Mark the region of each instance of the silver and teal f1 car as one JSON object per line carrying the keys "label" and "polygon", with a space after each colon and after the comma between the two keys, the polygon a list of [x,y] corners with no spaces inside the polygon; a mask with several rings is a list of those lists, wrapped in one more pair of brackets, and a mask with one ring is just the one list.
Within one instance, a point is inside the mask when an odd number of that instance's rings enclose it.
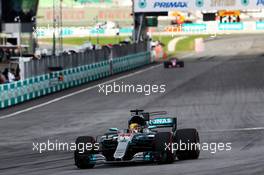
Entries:
{"label": "silver and teal f1 car", "polygon": [[164,116],[167,112],[145,112],[142,110],[132,110],[130,119],[128,122],[128,128],[126,129],[110,128],[108,132],[103,135],[96,138],[89,136],[82,136],[77,138],[76,145],[80,145],[82,146],[89,145],[89,149],[82,149],[82,147],[78,146],[74,153],[75,165],[81,169],[93,168],[96,164],[103,163],[107,163],[112,164],[117,163],[142,162],[155,162],[163,164],[166,163],[172,163],[177,157],[179,160],[198,159],[200,152],[198,144],[199,144],[199,135],[196,129],[177,129],[177,118],[169,118]]}

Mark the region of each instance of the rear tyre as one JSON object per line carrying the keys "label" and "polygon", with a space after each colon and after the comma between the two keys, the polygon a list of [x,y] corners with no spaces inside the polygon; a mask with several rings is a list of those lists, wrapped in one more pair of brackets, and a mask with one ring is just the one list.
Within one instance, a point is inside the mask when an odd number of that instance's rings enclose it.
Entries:
{"label": "rear tyre", "polygon": [[182,69],[184,67],[184,63],[185,62],[181,61],[180,60],[179,65]]}
{"label": "rear tyre", "polygon": [[[197,130],[195,129],[180,129],[176,131],[176,142],[178,145],[178,147],[176,153],[178,159],[180,160],[197,159],[199,158],[200,150],[198,144],[200,143],[199,140],[199,135]],[[182,145],[186,145],[185,147]]]}
{"label": "rear tyre", "polygon": [[[157,155],[157,159],[159,164],[166,164],[173,163],[176,157],[175,156],[170,149],[166,149],[166,145],[172,144],[173,140],[173,134],[169,132],[161,132],[156,134],[154,144],[155,151]],[[170,147],[171,149],[171,146]]]}
{"label": "rear tyre", "polygon": [[93,159],[93,154],[96,152],[93,150],[85,150],[87,144],[93,144],[94,146],[95,140],[93,137],[87,136],[82,136],[77,138],[75,143],[76,143],[77,148],[75,152],[74,151],[74,155],[75,165],[80,169],[90,169],[94,167],[95,166],[95,162]]}

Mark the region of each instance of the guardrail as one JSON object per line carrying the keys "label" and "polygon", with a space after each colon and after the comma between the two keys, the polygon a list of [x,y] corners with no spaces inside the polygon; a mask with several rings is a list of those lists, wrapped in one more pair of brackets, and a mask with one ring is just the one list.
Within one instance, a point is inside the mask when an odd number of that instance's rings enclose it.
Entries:
{"label": "guardrail", "polygon": [[82,65],[86,65],[90,64],[109,60],[119,58],[124,56],[142,52],[148,50],[146,42],[139,42],[141,43],[126,44],[122,44],[114,45],[110,47],[106,47],[106,46],[101,49],[95,50],[90,50],[88,49],[82,52],[70,54],[62,54],[58,56],[47,56],[42,58],[38,60],[31,60],[28,62],[24,62],[23,66],[20,67],[24,67],[23,70],[23,78],[28,78],[49,73],[49,67],[61,67],[65,69],[67,69],[77,67]]}
{"label": "guardrail", "polygon": [[29,78],[25,80],[11,83],[9,84],[0,85],[0,109],[15,105],[42,96],[76,86],[106,77],[111,75],[117,73],[133,69],[150,63],[150,52],[142,52],[139,53],[122,57],[116,58],[112,60],[103,61],[96,63],[81,66],[51,73],[42,75],[35,77]]}

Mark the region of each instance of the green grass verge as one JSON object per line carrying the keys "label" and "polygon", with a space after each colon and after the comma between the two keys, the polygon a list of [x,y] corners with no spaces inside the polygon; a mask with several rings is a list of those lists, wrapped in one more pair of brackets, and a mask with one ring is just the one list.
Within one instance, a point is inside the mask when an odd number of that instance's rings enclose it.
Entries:
{"label": "green grass verge", "polygon": [[[63,38],[63,44],[70,45],[81,45],[88,41],[92,43],[93,44],[97,44],[97,37],[71,37],[67,38]],[[130,37],[126,36],[122,36],[118,37],[116,36],[112,36],[110,37],[98,37],[98,41],[100,45],[112,44],[116,44],[120,42],[120,41],[124,41],[126,39]],[[170,40],[171,40],[175,37],[169,36],[153,36],[153,41],[158,41],[162,42],[165,46],[166,51],[167,50],[167,46]],[[50,38],[42,38],[44,39],[39,39],[40,42],[47,43],[51,44],[52,43],[52,39]]]}
{"label": "green grass verge", "polygon": [[[112,37],[98,37],[98,42],[97,39],[97,37],[75,37],[63,38],[63,44],[70,45],[81,45],[85,43],[86,42],[91,42],[93,44],[97,44],[97,41],[101,46],[102,45],[111,44],[116,44],[120,42],[120,41],[124,41],[124,40],[129,37],[125,36],[121,36],[119,37],[116,36]],[[50,44],[52,43],[52,39],[50,38],[45,38],[43,39],[39,39],[40,42],[48,43]]]}
{"label": "green grass verge", "polygon": [[176,53],[181,52],[193,51],[195,48],[195,39],[200,38],[204,38],[204,39],[209,37],[209,35],[192,35],[194,36],[189,36],[186,38],[179,41],[176,46],[176,51],[175,51]]}
{"label": "green grass verge", "polygon": [[[130,37],[126,36],[122,36],[116,37],[118,36],[105,37],[99,36],[97,42],[97,37],[74,37],[64,38],[63,40],[63,44],[70,45],[76,45],[76,46],[84,44],[84,43],[89,41],[90,42],[93,44],[97,44],[98,41],[100,45],[113,44],[117,44],[121,41],[123,41],[128,38]],[[204,39],[209,37],[209,35],[192,35],[194,36],[189,36],[186,38],[179,41],[176,46],[175,52],[171,53],[168,54],[173,55],[174,55],[178,53],[183,52],[193,51],[195,46],[194,44],[194,40],[197,38],[204,38]],[[157,35],[152,37],[153,41],[158,41],[162,42],[165,46],[164,50],[167,51],[168,45],[169,42],[177,36],[170,36],[172,35],[159,36]],[[50,38],[45,38],[43,39],[39,39],[40,42],[51,44],[52,43],[52,39]]]}

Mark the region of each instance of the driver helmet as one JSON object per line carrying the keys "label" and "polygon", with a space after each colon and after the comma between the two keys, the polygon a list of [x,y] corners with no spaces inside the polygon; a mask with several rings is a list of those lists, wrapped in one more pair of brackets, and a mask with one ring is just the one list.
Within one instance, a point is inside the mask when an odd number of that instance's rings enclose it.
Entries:
{"label": "driver helmet", "polygon": [[133,132],[140,132],[142,128],[142,127],[146,125],[146,122],[145,122],[143,117],[139,116],[134,116],[130,119],[129,124],[129,130]]}
{"label": "driver helmet", "polygon": [[137,123],[131,123],[129,127],[130,131],[135,132],[135,133],[139,132],[140,128],[140,125]]}

